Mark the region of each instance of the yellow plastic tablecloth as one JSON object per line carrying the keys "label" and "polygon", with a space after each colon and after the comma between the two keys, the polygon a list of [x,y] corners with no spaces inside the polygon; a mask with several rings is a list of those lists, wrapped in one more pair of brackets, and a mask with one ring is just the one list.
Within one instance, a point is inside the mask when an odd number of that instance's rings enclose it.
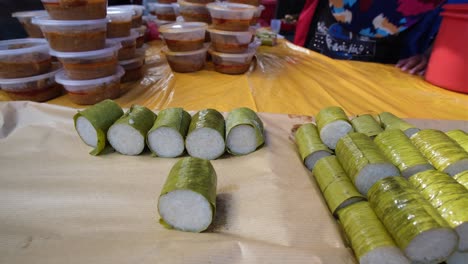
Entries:
{"label": "yellow plastic tablecloth", "polygon": [[[204,70],[193,73],[172,73],[160,50],[163,44],[159,41],[150,42],[147,52],[147,74],[142,81],[124,84],[123,89],[128,92],[116,101],[123,106],[128,107],[135,103],[143,105],[155,110],[179,105],[189,110],[197,110],[210,107],[222,111],[228,111],[235,107],[246,106],[260,112],[282,113],[308,115],[315,115],[321,108],[332,105],[339,105],[350,115],[389,111],[401,117],[462,120],[468,120],[468,95],[449,91],[430,84],[421,77],[409,75],[390,65],[349,61],[334,60],[286,41],[280,41],[278,45],[273,47],[261,46],[257,54],[256,61],[248,72],[242,75],[228,75],[215,72],[211,63],[208,63]],[[54,104],[76,107],[83,107],[72,103],[65,95],[48,102]],[[0,92],[0,101],[10,100],[4,92]]]}

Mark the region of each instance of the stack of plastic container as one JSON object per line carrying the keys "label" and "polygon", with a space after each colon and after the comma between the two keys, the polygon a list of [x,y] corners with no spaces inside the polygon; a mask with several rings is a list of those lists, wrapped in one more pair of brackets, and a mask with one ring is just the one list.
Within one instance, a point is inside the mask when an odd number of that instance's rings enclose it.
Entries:
{"label": "stack of plastic container", "polygon": [[179,8],[179,12],[180,14],[186,22],[203,22],[208,24],[212,24],[211,16],[207,6],[208,3],[214,2],[214,0],[178,0]]}
{"label": "stack of plastic container", "polygon": [[147,3],[148,7],[148,10],[150,14],[156,16],[156,21],[155,21],[158,26],[171,23],[177,21],[177,17],[179,14],[179,7],[177,3],[177,0],[158,0],[158,2],[155,2]]}
{"label": "stack of plastic container", "polygon": [[45,10],[36,10],[34,11],[28,11],[16,12],[12,14],[12,18],[13,17],[17,18],[27,33],[30,38],[44,38],[43,34],[39,27],[36,25],[32,23],[32,18],[39,16],[43,16],[48,14]]}

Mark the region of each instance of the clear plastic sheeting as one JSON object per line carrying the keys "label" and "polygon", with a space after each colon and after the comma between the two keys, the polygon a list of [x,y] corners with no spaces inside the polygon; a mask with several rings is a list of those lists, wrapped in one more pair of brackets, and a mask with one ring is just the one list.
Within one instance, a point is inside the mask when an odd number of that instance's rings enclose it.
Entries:
{"label": "clear plastic sheeting", "polygon": [[[300,47],[281,39],[278,45],[273,47],[261,46],[249,71],[242,75],[228,75],[215,72],[212,63],[208,63],[204,70],[192,73],[173,73],[160,52],[162,45],[160,41],[151,42],[147,54],[146,76],[140,81],[125,84],[121,87],[125,93],[116,101],[124,107],[129,107],[134,103],[146,106],[151,109],[160,109],[183,106],[188,110],[199,110],[205,108],[213,108],[223,111],[229,111],[234,108],[244,106],[260,112],[283,113],[309,115],[313,115],[326,106],[335,105],[341,106],[348,115],[371,113],[375,114],[385,111],[391,112],[400,117],[464,120],[468,120],[468,95],[454,92],[431,85],[422,78],[402,72],[393,65],[335,60]],[[83,107],[73,104],[65,94],[48,102],[54,104],[76,107]],[[10,100],[6,93],[0,90],[0,101]]]}

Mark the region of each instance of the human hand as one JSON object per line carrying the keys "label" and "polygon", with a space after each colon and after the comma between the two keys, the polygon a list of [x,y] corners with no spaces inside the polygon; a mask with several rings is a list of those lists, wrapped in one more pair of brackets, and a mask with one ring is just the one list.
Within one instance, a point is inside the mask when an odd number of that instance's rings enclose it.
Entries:
{"label": "human hand", "polygon": [[428,62],[428,56],[423,54],[419,54],[408,58],[399,60],[396,66],[398,68],[405,72],[412,74],[424,75]]}

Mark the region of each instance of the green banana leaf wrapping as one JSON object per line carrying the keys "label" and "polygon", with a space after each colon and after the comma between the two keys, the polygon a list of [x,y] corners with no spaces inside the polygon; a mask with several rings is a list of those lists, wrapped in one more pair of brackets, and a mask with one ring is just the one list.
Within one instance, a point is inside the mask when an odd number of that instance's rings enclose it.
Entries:
{"label": "green banana leaf wrapping", "polygon": [[205,109],[198,112],[193,116],[189,127],[188,134],[197,129],[206,127],[211,128],[215,130],[220,134],[223,139],[225,138],[225,123],[224,118],[221,113],[214,109]]}
{"label": "green banana leaf wrapping", "polygon": [[468,152],[468,134],[465,132],[461,130],[454,130],[446,132],[446,134],[460,145],[464,150]]}
{"label": "green banana leaf wrapping", "polygon": [[403,131],[406,131],[407,129],[416,128],[415,126],[411,124],[388,112],[383,112],[378,115],[379,122],[380,120],[381,125],[385,130],[390,129],[399,129]]}
{"label": "green banana leaf wrapping", "polygon": [[468,170],[461,172],[453,176],[453,177],[456,181],[462,185],[467,189],[468,189]]}
{"label": "green banana leaf wrapping", "polygon": [[128,125],[134,128],[141,133],[144,138],[146,138],[147,133],[152,126],[156,119],[157,115],[146,107],[138,105],[132,105],[130,109],[121,117],[114,124],[123,124]]}
{"label": "green banana leaf wrapping", "polygon": [[[226,142],[228,137],[231,130],[235,127],[241,125],[248,125],[254,128],[256,136],[257,148],[264,144],[265,140],[264,139],[264,128],[263,123],[254,111],[246,107],[241,107],[232,110],[227,117],[226,122]],[[228,148],[228,152],[235,155],[237,155],[240,153],[236,153]]]}
{"label": "green banana leaf wrapping", "polygon": [[343,109],[337,106],[333,106],[325,108],[324,108],[320,110],[316,117],[316,122],[318,130],[319,131],[321,131],[324,126],[332,122],[339,120],[345,121],[349,123],[349,120],[346,114],[343,110]]}
{"label": "green banana leaf wrapping", "polygon": [[318,151],[325,151],[331,153],[333,152],[324,144],[320,138],[317,128],[314,124],[310,123],[308,124],[304,124],[299,127],[295,134],[295,140],[298,147],[303,163],[307,157],[312,154]]}
{"label": "green banana leaf wrapping", "polygon": [[383,131],[382,127],[380,125],[371,114],[365,114],[363,115],[358,116],[350,121],[353,127],[356,132],[362,133],[370,137],[374,137],[376,136]]}

